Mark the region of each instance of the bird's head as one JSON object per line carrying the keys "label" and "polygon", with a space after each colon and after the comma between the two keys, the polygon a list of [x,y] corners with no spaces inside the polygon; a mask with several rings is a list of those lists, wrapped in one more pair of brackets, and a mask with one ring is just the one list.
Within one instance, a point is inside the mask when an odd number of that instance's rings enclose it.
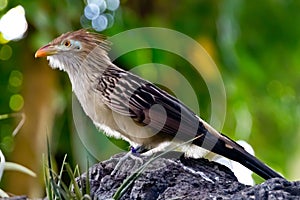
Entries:
{"label": "bird's head", "polygon": [[[38,49],[35,55],[36,58],[41,57],[47,57],[48,60],[51,67],[66,71],[77,70],[88,57],[98,57],[96,59],[100,59],[103,55],[106,60],[107,56],[107,51],[109,48],[104,36],[102,35],[90,32],[85,29],[82,29],[77,31],[65,33],[52,41],[48,44]],[[95,56],[89,56],[93,52]]]}

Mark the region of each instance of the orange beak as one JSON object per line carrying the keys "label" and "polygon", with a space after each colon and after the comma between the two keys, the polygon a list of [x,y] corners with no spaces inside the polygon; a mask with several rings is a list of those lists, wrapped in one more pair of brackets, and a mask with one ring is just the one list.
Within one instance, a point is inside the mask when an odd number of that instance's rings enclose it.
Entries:
{"label": "orange beak", "polygon": [[49,44],[47,45],[46,45],[37,50],[35,54],[35,58],[45,57],[48,56],[53,55],[57,53],[57,51],[54,46],[53,46]]}

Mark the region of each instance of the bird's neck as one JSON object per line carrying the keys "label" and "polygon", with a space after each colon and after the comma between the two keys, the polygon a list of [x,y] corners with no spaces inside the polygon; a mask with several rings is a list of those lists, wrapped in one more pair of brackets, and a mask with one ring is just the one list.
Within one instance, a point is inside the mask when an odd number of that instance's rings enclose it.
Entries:
{"label": "bird's neck", "polygon": [[77,66],[72,66],[72,68],[66,68],[66,72],[68,73],[71,83],[72,83],[73,91],[76,91],[78,87],[78,89],[82,90],[87,89],[85,90],[89,91],[94,88],[90,88],[88,87],[93,87],[97,84],[99,79],[105,71],[109,66],[113,65],[107,55],[98,54],[96,55],[90,55],[85,59],[81,62],[77,62]]}
{"label": "bird's neck", "polygon": [[95,107],[101,107],[103,103],[101,102],[101,98],[100,94],[93,92],[95,91],[101,77],[105,71],[108,67],[113,65],[109,58],[105,55],[98,56],[96,58],[92,56],[85,59],[80,65],[72,66],[78,70],[76,70],[69,68],[65,69],[68,75],[72,85],[72,89],[84,110],[87,115],[93,120],[97,119],[97,114],[95,111]]}

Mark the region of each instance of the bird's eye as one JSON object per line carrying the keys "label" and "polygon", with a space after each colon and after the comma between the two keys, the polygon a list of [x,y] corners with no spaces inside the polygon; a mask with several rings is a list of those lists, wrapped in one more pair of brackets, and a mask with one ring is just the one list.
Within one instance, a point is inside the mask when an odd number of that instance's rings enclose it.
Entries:
{"label": "bird's eye", "polygon": [[67,41],[63,41],[65,42],[63,43],[65,47],[70,47],[71,46],[71,42],[69,40],[65,40]]}

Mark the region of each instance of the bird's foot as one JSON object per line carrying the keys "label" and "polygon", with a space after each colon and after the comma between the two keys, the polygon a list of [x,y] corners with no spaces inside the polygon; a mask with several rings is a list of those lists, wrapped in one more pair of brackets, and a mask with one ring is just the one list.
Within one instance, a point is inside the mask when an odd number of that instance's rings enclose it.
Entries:
{"label": "bird's foot", "polygon": [[[124,155],[124,156],[120,158],[116,165],[114,169],[111,173],[112,176],[114,176],[116,175],[118,171],[123,171],[128,170],[133,168],[138,167],[142,164],[143,164],[143,160],[144,159],[140,158],[140,153],[144,151],[144,148],[141,146],[140,146],[136,148],[132,147],[130,147],[130,151]],[[129,161],[130,160],[132,161]],[[128,168],[130,169],[127,169]]]}
{"label": "bird's foot", "polygon": [[138,156],[142,154],[144,154],[142,153],[149,151],[143,146],[139,146],[135,148],[132,146],[131,145],[130,150],[132,153],[133,154],[138,155]]}

